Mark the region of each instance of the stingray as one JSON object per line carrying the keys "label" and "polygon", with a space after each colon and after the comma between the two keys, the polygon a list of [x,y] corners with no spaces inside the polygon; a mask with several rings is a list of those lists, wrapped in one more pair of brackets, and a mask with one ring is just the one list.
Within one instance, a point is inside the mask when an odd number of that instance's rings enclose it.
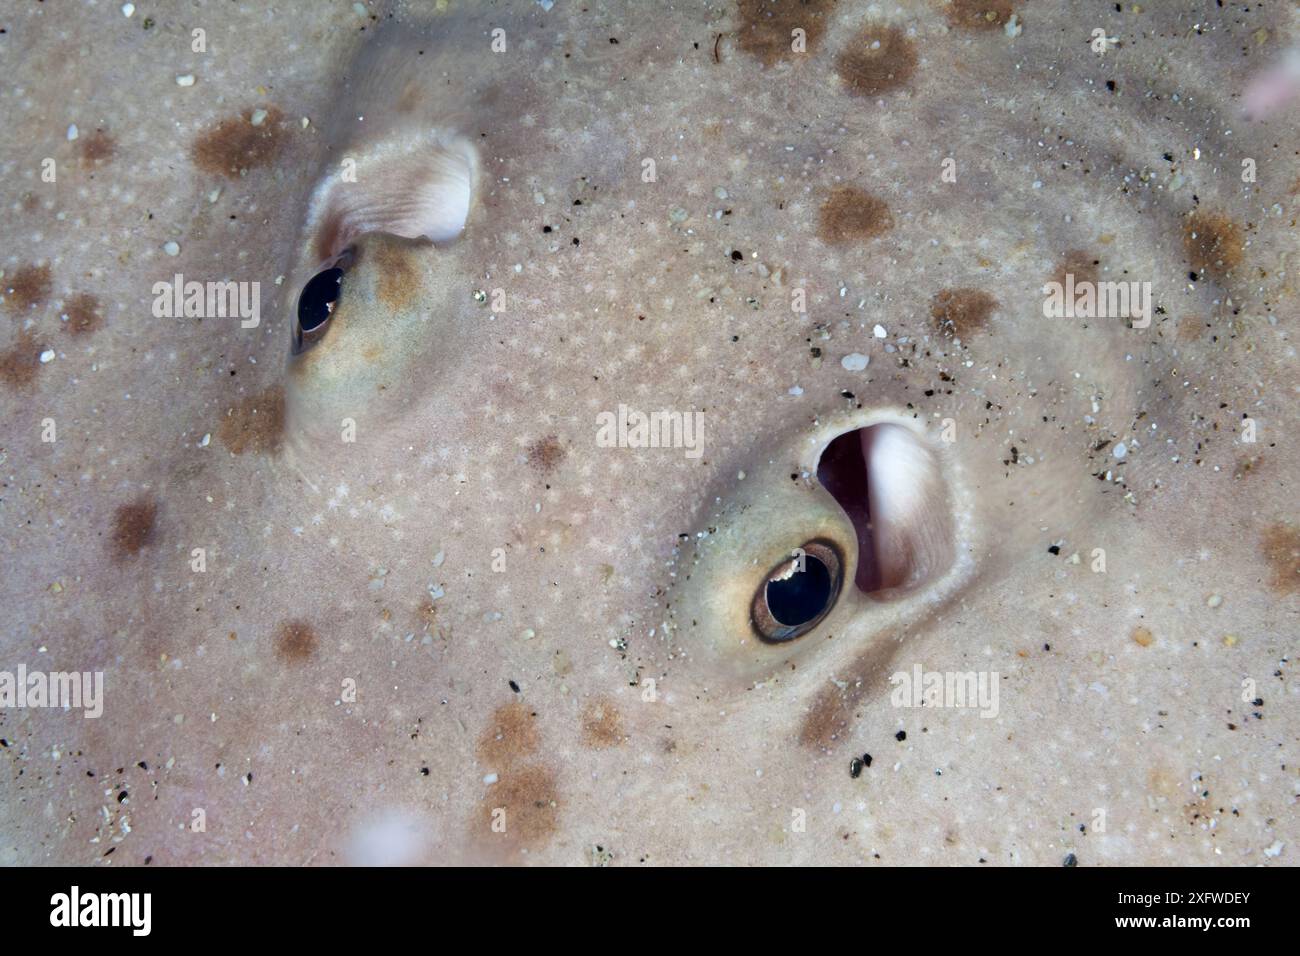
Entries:
{"label": "stingray", "polygon": [[1290,4],[975,2],[466,3],[20,6],[4,12],[0,365],[0,602],[0,862],[12,864],[1238,864],[1290,863],[1297,839],[1295,665],[1300,549],[1294,490],[1297,149],[1292,64],[1298,17]]}

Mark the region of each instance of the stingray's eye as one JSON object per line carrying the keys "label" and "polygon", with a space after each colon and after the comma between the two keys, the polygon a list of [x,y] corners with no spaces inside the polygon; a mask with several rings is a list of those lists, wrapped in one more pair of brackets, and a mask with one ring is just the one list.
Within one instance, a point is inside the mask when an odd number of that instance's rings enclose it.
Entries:
{"label": "stingray's eye", "polygon": [[780,562],[770,573],[754,595],[751,616],[754,629],[763,641],[774,643],[786,642],[799,637],[816,627],[834,606],[839,595],[843,578],[841,554],[832,543],[822,540],[814,540],[806,543]]}
{"label": "stingray's eye", "polygon": [[340,295],[345,270],[352,261],[353,255],[350,250],[340,255],[332,266],[319,272],[305,284],[298,298],[294,339],[294,352],[303,352],[322,338],[328,330],[328,324]]}

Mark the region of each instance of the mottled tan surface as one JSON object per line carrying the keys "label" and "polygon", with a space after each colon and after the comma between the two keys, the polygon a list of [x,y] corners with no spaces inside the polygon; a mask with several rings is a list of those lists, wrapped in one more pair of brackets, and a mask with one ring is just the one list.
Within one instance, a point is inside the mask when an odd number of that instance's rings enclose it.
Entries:
{"label": "mottled tan surface", "polygon": [[[969,864],[1293,864],[1298,830],[1296,403],[1297,107],[1255,124],[1238,114],[1245,81],[1300,39],[1293,3],[971,3],[890,5],[725,3],[396,4],[396,25],[342,2],[234,3],[49,3],[0,6],[0,236],[0,667],[105,671],[105,714],[0,710],[0,863],[112,864],[414,862]],[[914,423],[933,440],[954,562],[911,592],[880,601],[847,587],[822,624],[789,646],[759,645],[747,624],[755,581],[815,534],[857,556],[849,521],[816,479],[817,455],[834,436],[884,416]],[[290,310],[322,239],[304,231],[309,193],[352,150],[433,123],[475,143],[481,169],[464,237],[440,246],[368,235],[328,337],[287,365]],[[1063,274],[1151,282],[1158,311],[1145,331],[1115,319],[1044,319],[1041,284]],[[263,320],[153,318],[151,286],[173,276],[261,282]],[[920,664],[933,671],[997,671],[1001,712],[894,708],[887,675]],[[598,448],[596,414],[619,406],[705,412],[705,450]],[[428,40],[405,88],[365,81],[368,66]],[[1095,26],[1121,42],[1100,56],[1087,43]],[[806,23],[807,53],[789,52],[789,30]],[[1257,443],[1239,441],[1243,414],[1257,422]],[[355,443],[338,440],[343,416],[358,423]],[[863,372],[840,365],[850,352],[871,356]],[[472,296],[502,288],[505,310]]]}

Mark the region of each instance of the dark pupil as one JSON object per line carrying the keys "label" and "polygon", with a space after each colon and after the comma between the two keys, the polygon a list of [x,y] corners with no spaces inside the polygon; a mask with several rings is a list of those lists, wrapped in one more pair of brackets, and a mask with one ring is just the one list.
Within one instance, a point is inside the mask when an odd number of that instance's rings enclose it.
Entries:
{"label": "dark pupil", "polygon": [[332,268],[316,274],[303,288],[298,303],[298,320],[302,332],[311,331],[326,321],[332,310],[333,305],[339,296],[343,271],[339,268]]}
{"label": "dark pupil", "polygon": [[788,627],[800,626],[817,617],[825,608],[831,596],[832,582],[830,572],[824,563],[811,555],[804,555],[804,571],[796,571],[784,580],[770,580],[766,586],[766,599],[769,611],[777,622]]}

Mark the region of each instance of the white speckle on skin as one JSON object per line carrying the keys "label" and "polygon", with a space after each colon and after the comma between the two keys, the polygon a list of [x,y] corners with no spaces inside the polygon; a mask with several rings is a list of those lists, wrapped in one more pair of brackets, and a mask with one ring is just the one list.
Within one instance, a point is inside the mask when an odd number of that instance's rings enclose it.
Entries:
{"label": "white speckle on skin", "polygon": [[883,326],[876,324],[873,329],[873,337],[882,339],[887,336],[887,332]]}
{"label": "white speckle on skin", "polygon": [[180,252],[180,248],[178,243],[174,241],[169,241],[163,244],[162,248],[165,254],[173,257],[178,256]]}
{"label": "white speckle on skin", "polygon": [[185,87],[192,87],[195,83],[195,78],[193,74],[178,75],[175,80],[178,86]]}
{"label": "white speckle on skin", "polygon": [[844,369],[848,371],[861,371],[867,368],[869,361],[869,357],[860,353],[855,352],[844,356],[841,360],[841,364]]}
{"label": "white speckle on skin", "polygon": [[1125,443],[1121,442],[1115,445],[1113,449],[1113,456],[1118,460],[1122,460],[1126,457],[1128,449]]}
{"label": "white speckle on skin", "polygon": [[70,124],[67,130],[67,141],[75,141],[79,135],[78,127],[74,124]]}
{"label": "white speckle on skin", "polygon": [[803,394],[804,391],[801,386],[795,385],[788,390],[788,394],[794,396],[798,396]]}
{"label": "white speckle on skin", "polygon": [[497,773],[488,773],[483,778],[483,783],[486,785],[491,785],[497,783],[499,778]]}
{"label": "white speckle on skin", "polygon": [[125,17],[129,18],[135,13],[135,7],[133,3],[124,3],[121,8],[121,12]]}
{"label": "white speckle on skin", "polygon": [[47,364],[52,361],[53,361],[56,356],[56,351],[49,349],[42,352],[39,357],[40,363]]}
{"label": "white speckle on skin", "polygon": [[268,114],[266,110],[258,107],[251,115],[250,120],[251,125],[255,127],[261,126]]}

